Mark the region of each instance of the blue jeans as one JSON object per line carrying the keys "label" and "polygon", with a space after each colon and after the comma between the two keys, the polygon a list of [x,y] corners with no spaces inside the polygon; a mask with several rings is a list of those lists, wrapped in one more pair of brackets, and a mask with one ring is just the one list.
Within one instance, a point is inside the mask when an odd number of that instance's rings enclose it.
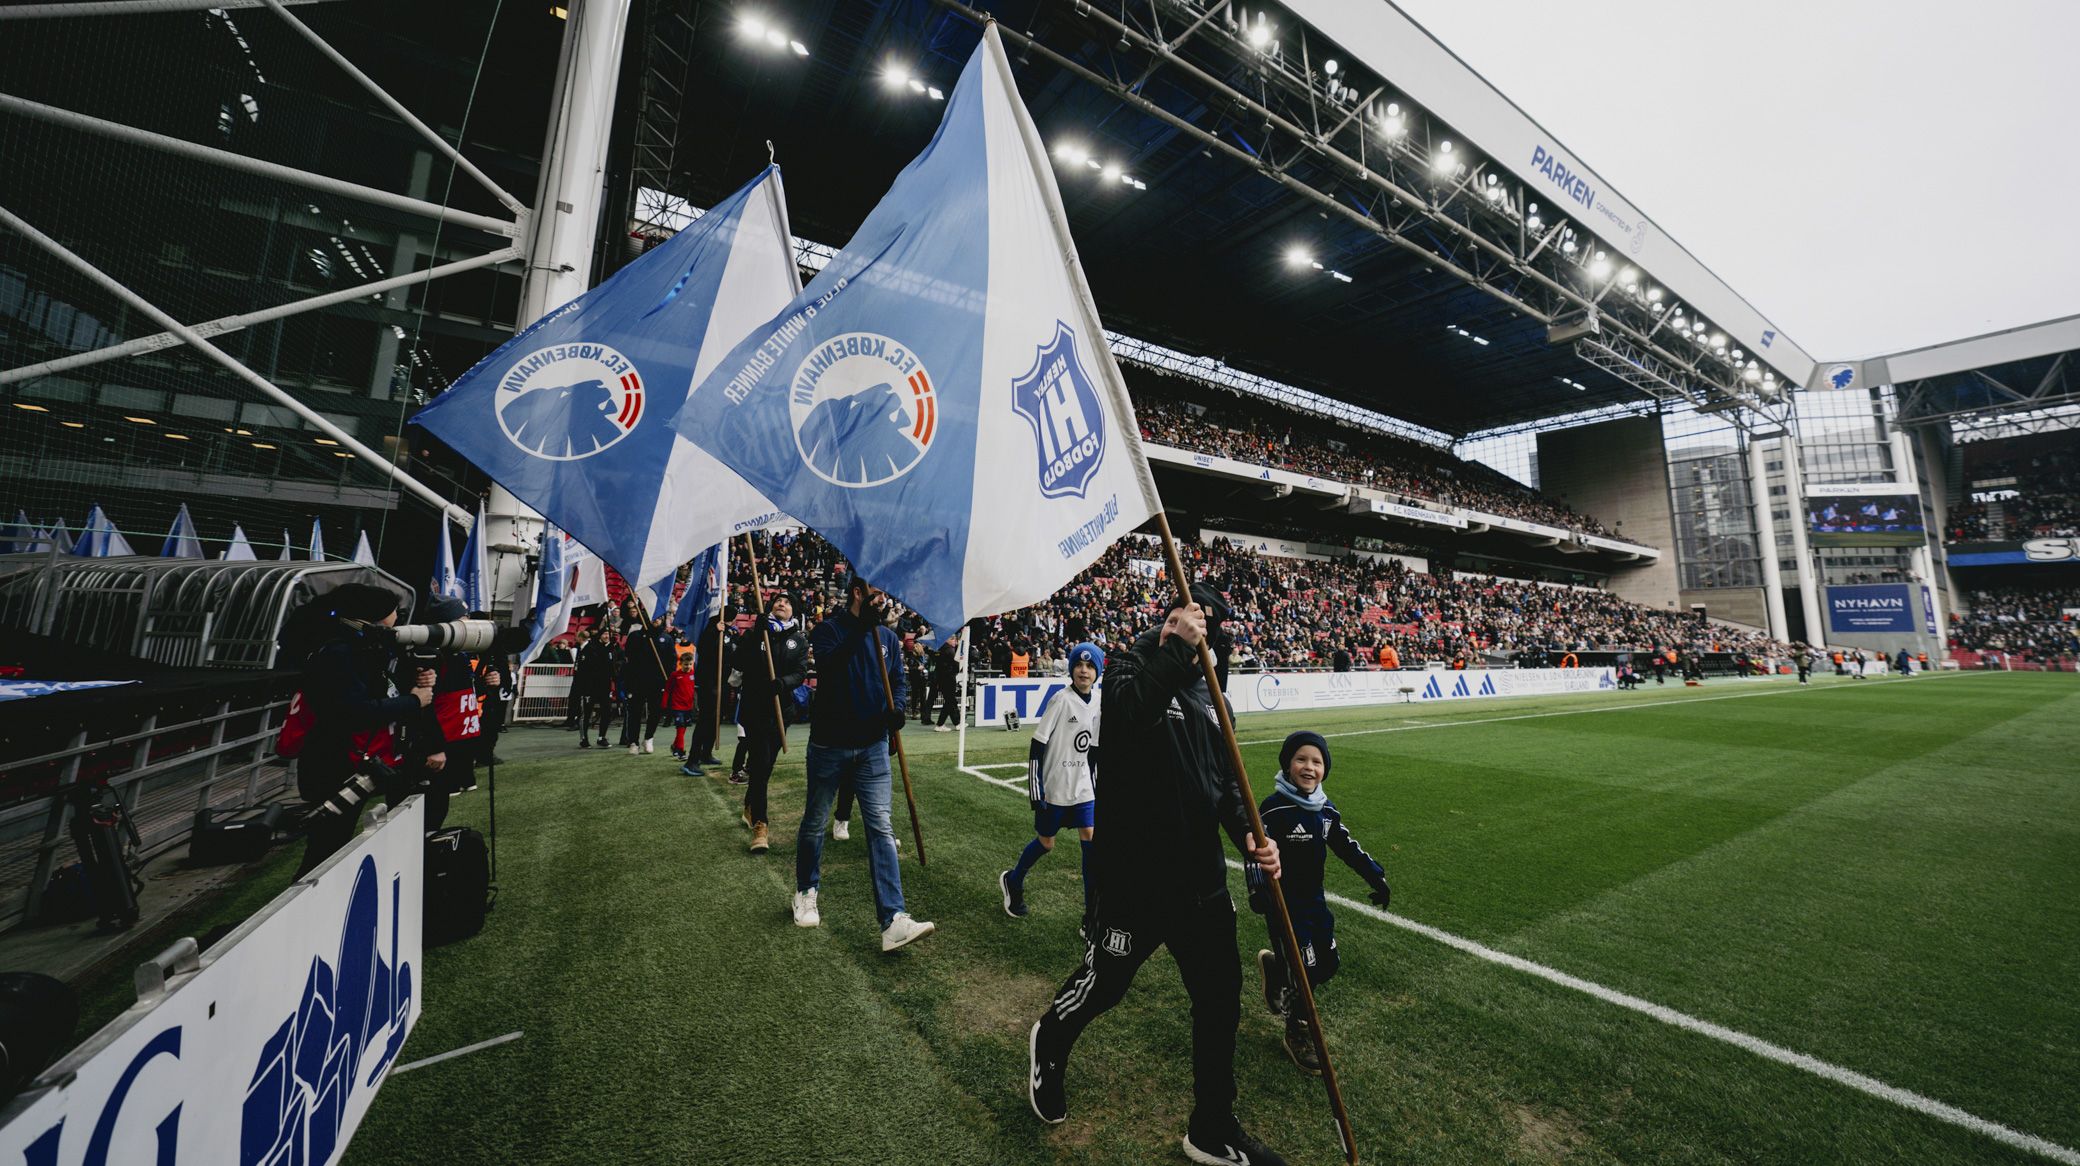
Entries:
{"label": "blue jeans", "polygon": [[806,757],[807,789],[805,811],[796,838],[797,891],[819,887],[825,825],[842,784],[851,784],[867,831],[868,858],[880,926],[885,930],[904,905],[895,839],[891,828],[891,775],[888,744],[885,740],[854,749],[809,743]]}

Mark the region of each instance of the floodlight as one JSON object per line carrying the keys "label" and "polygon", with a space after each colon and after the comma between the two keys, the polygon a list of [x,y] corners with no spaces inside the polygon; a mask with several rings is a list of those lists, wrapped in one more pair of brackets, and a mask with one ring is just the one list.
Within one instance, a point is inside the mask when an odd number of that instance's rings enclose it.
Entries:
{"label": "floodlight", "polygon": [[1272,37],[1272,32],[1269,26],[1263,22],[1262,13],[1259,12],[1259,22],[1250,28],[1248,34],[1248,39],[1253,46],[1262,49],[1269,43]]}
{"label": "floodlight", "polygon": [[1452,153],[1454,149],[1454,144],[1448,139],[1441,141],[1439,148],[1439,154],[1448,155]]}
{"label": "floodlight", "polygon": [[761,39],[766,35],[767,27],[761,18],[751,15],[747,15],[740,20],[739,29],[742,34],[751,39]]}
{"label": "floodlight", "polygon": [[944,100],[944,92],[935,87],[928,87],[927,92],[930,97],[935,100]]}
{"label": "floodlight", "polygon": [[1352,277],[1339,271],[1331,270],[1329,273],[1332,277],[1339,281],[1347,284],[1353,282]]}
{"label": "floodlight", "polygon": [[1694,320],[1694,331],[1701,333],[1705,331],[1707,326],[1702,320]]}
{"label": "floodlight", "polygon": [[1536,214],[1532,214],[1527,220],[1526,226],[1533,231],[1537,231],[1542,230],[1542,221]]}
{"label": "floodlight", "polygon": [[927,91],[926,85],[919,79],[912,77],[906,79],[908,87],[914,92],[921,94]]}
{"label": "floodlight", "polygon": [[1532,202],[1528,204],[1527,209],[1528,213],[1536,216],[1539,212],[1539,204]]}
{"label": "floodlight", "polygon": [[901,66],[890,64],[883,73],[883,82],[893,88],[901,88],[911,80],[906,69]]}
{"label": "floodlight", "polygon": [[1490,201],[1500,201],[1503,195],[1502,189],[1498,186],[1491,186],[1487,187],[1487,196]]}
{"label": "floodlight", "polygon": [[1562,242],[1562,251],[1566,254],[1573,254],[1577,249],[1577,244],[1570,239]]}
{"label": "floodlight", "polygon": [[1292,266],[1306,266],[1313,262],[1312,256],[1303,248],[1297,246],[1287,249],[1285,257],[1288,264]]}
{"label": "floodlight", "polygon": [[1324,61],[1324,70],[1327,75],[1333,76],[1339,71],[1339,62],[1332,58]]}
{"label": "floodlight", "polygon": [[1760,376],[1759,371],[1752,367],[1745,370],[1744,375],[1744,379],[1751,382],[1760,381]]}
{"label": "floodlight", "polygon": [[1621,270],[1618,277],[1621,284],[1628,287],[1636,285],[1639,274],[1635,268],[1628,266]]}
{"label": "floodlight", "polygon": [[788,44],[788,37],[780,29],[768,27],[764,33],[764,38],[769,45],[778,48],[785,48]]}
{"label": "floodlight", "polygon": [[1647,292],[1647,299],[1653,303],[1659,303],[1663,297],[1663,290],[1657,287],[1650,287]]}
{"label": "floodlight", "polygon": [[791,40],[788,45],[796,55],[806,57],[809,51],[803,43],[797,40]]}
{"label": "floodlight", "polygon": [[1611,270],[1611,265],[1601,252],[1598,252],[1590,264],[1589,270],[1592,277],[1600,281],[1609,277]]}
{"label": "floodlight", "polygon": [[1711,345],[1716,350],[1724,350],[1727,344],[1727,340],[1725,336],[1721,334],[1714,333],[1711,337]]}
{"label": "floodlight", "polygon": [[1088,157],[1087,151],[1079,145],[1065,142],[1058,145],[1055,151],[1057,157],[1072,164],[1085,161]]}
{"label": "floodlight", "polygon": [[1115,165],[1104,165],[1101,170],[1101,176],[1108,181],[1115,180],[1120,176],[1120,169]]}
{"label": "floodlight", "polygon": [[1128,175],[1121,174],[1120,181],[1125,185],[1131,186],[1135,185],[1135,179]]}
{"label": "floodlight", "polygon": [[1405,131],[1405,126],[1400,116],[1390,116],[1384,123],[1382,127],[1383,132],[1390,137],[1400,137]]}
{"label": "floodlight", "polygon": [[1738,348],[1733,348],[1730,353],[1730,358],[1737,363],[1741,362],[1744,358],[1743,352]]}
{"label": "floodlight", "polygon": [[1487,185],[1492,186],[1498,185],[1500,180],[1498,176],[1492,172],[1486,175],[1486,181]]}

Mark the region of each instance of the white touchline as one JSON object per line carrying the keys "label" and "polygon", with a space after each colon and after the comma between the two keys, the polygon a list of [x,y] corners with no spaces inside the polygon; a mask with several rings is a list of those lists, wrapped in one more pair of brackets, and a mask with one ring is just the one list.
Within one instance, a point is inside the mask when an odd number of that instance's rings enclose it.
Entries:
{"label": "white touchline", "polygon": [[392,1069],[389,1076],[393,1077],[410,1071],[493,1047],[519,1039],[523,1036],[523,1032],[517,1031],[412,1062]]}
{"label": "white touchline", "polygon": [[[1580,992],[1693,1033],[1715,1039],[1768,1059],[1812,1074],[2014,1147],[2071,1166],[2080,1166],[2080,1152],[1975,1115],[1951,1105],[1819,1059],[1537,963],[1487,947],[1483,944],[1330,892],[1326,898],[1341,907],[1400,928],[1485,960]],[[990,783],[1023,792],[1025,782],[988,776],[982,768],[1016,768],[1018,763],[961,766],[961,771]],[[1412,727],[1429,728],[1621,709],[1592,709],[1530,714]],[[1628,709],[1775,694],[1762,692],[1671,700],[1622,707]],[[1243,869],[1240,861],[1228,859],[1230,868]],[[1360,732],[1408,731],[1402,728]],[[1359,731],[1324,736],[1352,736]]]}
{"label": "white touchline", "polygon": [[[1795,692],[1866,691],[1876,686],[1827,685],[1818,688],[1790,685],[1749,692],[1670,699],[1594,708],[1561,710],[1428,723],[1409,723],[1388,727],[1323,733],[1324,738],[1337,738],[1532,719],[1630,711],[1646,708],[1790,694]],[[1899,677],[1879,678],[1881,682],[1915,683],[1919,680],[1961,676],[1992,675],[1996,673],[1959,671],[1926,674],[1911,678]],[[1239,741],[1240,746],[1257,746],[1283,743],[1283,738]]]}

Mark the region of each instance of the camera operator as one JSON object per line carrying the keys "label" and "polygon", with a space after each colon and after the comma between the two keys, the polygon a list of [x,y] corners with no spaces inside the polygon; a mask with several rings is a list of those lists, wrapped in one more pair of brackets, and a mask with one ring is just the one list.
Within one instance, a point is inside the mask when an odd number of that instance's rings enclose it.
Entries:
{"label": "camera operator", "polygon": [[[517,699],[518,676],[510,655],[499,651],[487,651],[479,657],[476,669],[476,684],[484,715],[483,730],[477,741],[476,760],[478,764],[489,765],[503,764],[495,755],[496,740],[503,731],[512,702]],[[472,783],[457,788],[463,790],[474,787]]]}
{"label": "camera operator", "polygon": [[[394,723],[427,709],[433,702],[435,674],[430,668],[409,672],[410,690],[402,693],[392,678],[393,644],[376,630],[395,626],[399,601],[393,592],[370,584],[349,584],[327,593],[298,611],[285,628],[282,639],[283,659],[301,664],[301,700],[309,721],[296,755],[298,791],[308,804],[306,850],[296,875],[299,879],[351,840],[357,830],[362,798],[398,759]],[[358,776],[369,780],[367,787],[351,788]]]}
{"label": "camera operator", "polygon": [[[466,655],[453,649],[420,647],[403,652],[399,671],[414,670],[420,677],[432,672],[432,701],[406,720],[406,765],[399,771],[406,781],[387,794],[387,804],[394,806],[414,791],[425,793],[425,828],[430,831],[443,826],[452,792],[474,786],[474,765],[483,716],[476,680]],[[425,611],[429,625],[461,620],[467,614],[462,599],[437,596]]]}

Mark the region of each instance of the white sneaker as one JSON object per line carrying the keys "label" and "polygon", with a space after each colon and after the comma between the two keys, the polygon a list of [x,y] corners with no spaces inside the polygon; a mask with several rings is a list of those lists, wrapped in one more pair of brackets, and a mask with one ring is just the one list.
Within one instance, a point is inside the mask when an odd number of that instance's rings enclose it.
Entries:
{"label": "white sneaker", "polygon": [[835,819],[832,824],[831,837],[835,840],[844,841],[850,838],[849,821],[842,819]]}
{"label": "white sneaker", "polygon": [[898,912],[882,934],[882,951],[890,952],[935,932],[935,923],[915,921],[907,912]]}
{"label": "white sneaker", "polygon": [[631,742],[628,748],[628,753],[632,756],[639,755],[642,750],[638,744]]}
{"label": "white sneaker", "polygon": [[654,740],[646,740],[642,742],[642,752],[646,754],[651,754],[655,753]]}
{"label": "white sneaker", "polygon": [[934,731],[941,733],[949,732],[953,731],[951,727],[943,723],[935,727]]}
{"label": "white sneaker", "polygon": [[796,926],[806,928],[820,926],[820,915],[817,904],[818,893],[816,887],[794,894],[792,902],[793,919]]}

